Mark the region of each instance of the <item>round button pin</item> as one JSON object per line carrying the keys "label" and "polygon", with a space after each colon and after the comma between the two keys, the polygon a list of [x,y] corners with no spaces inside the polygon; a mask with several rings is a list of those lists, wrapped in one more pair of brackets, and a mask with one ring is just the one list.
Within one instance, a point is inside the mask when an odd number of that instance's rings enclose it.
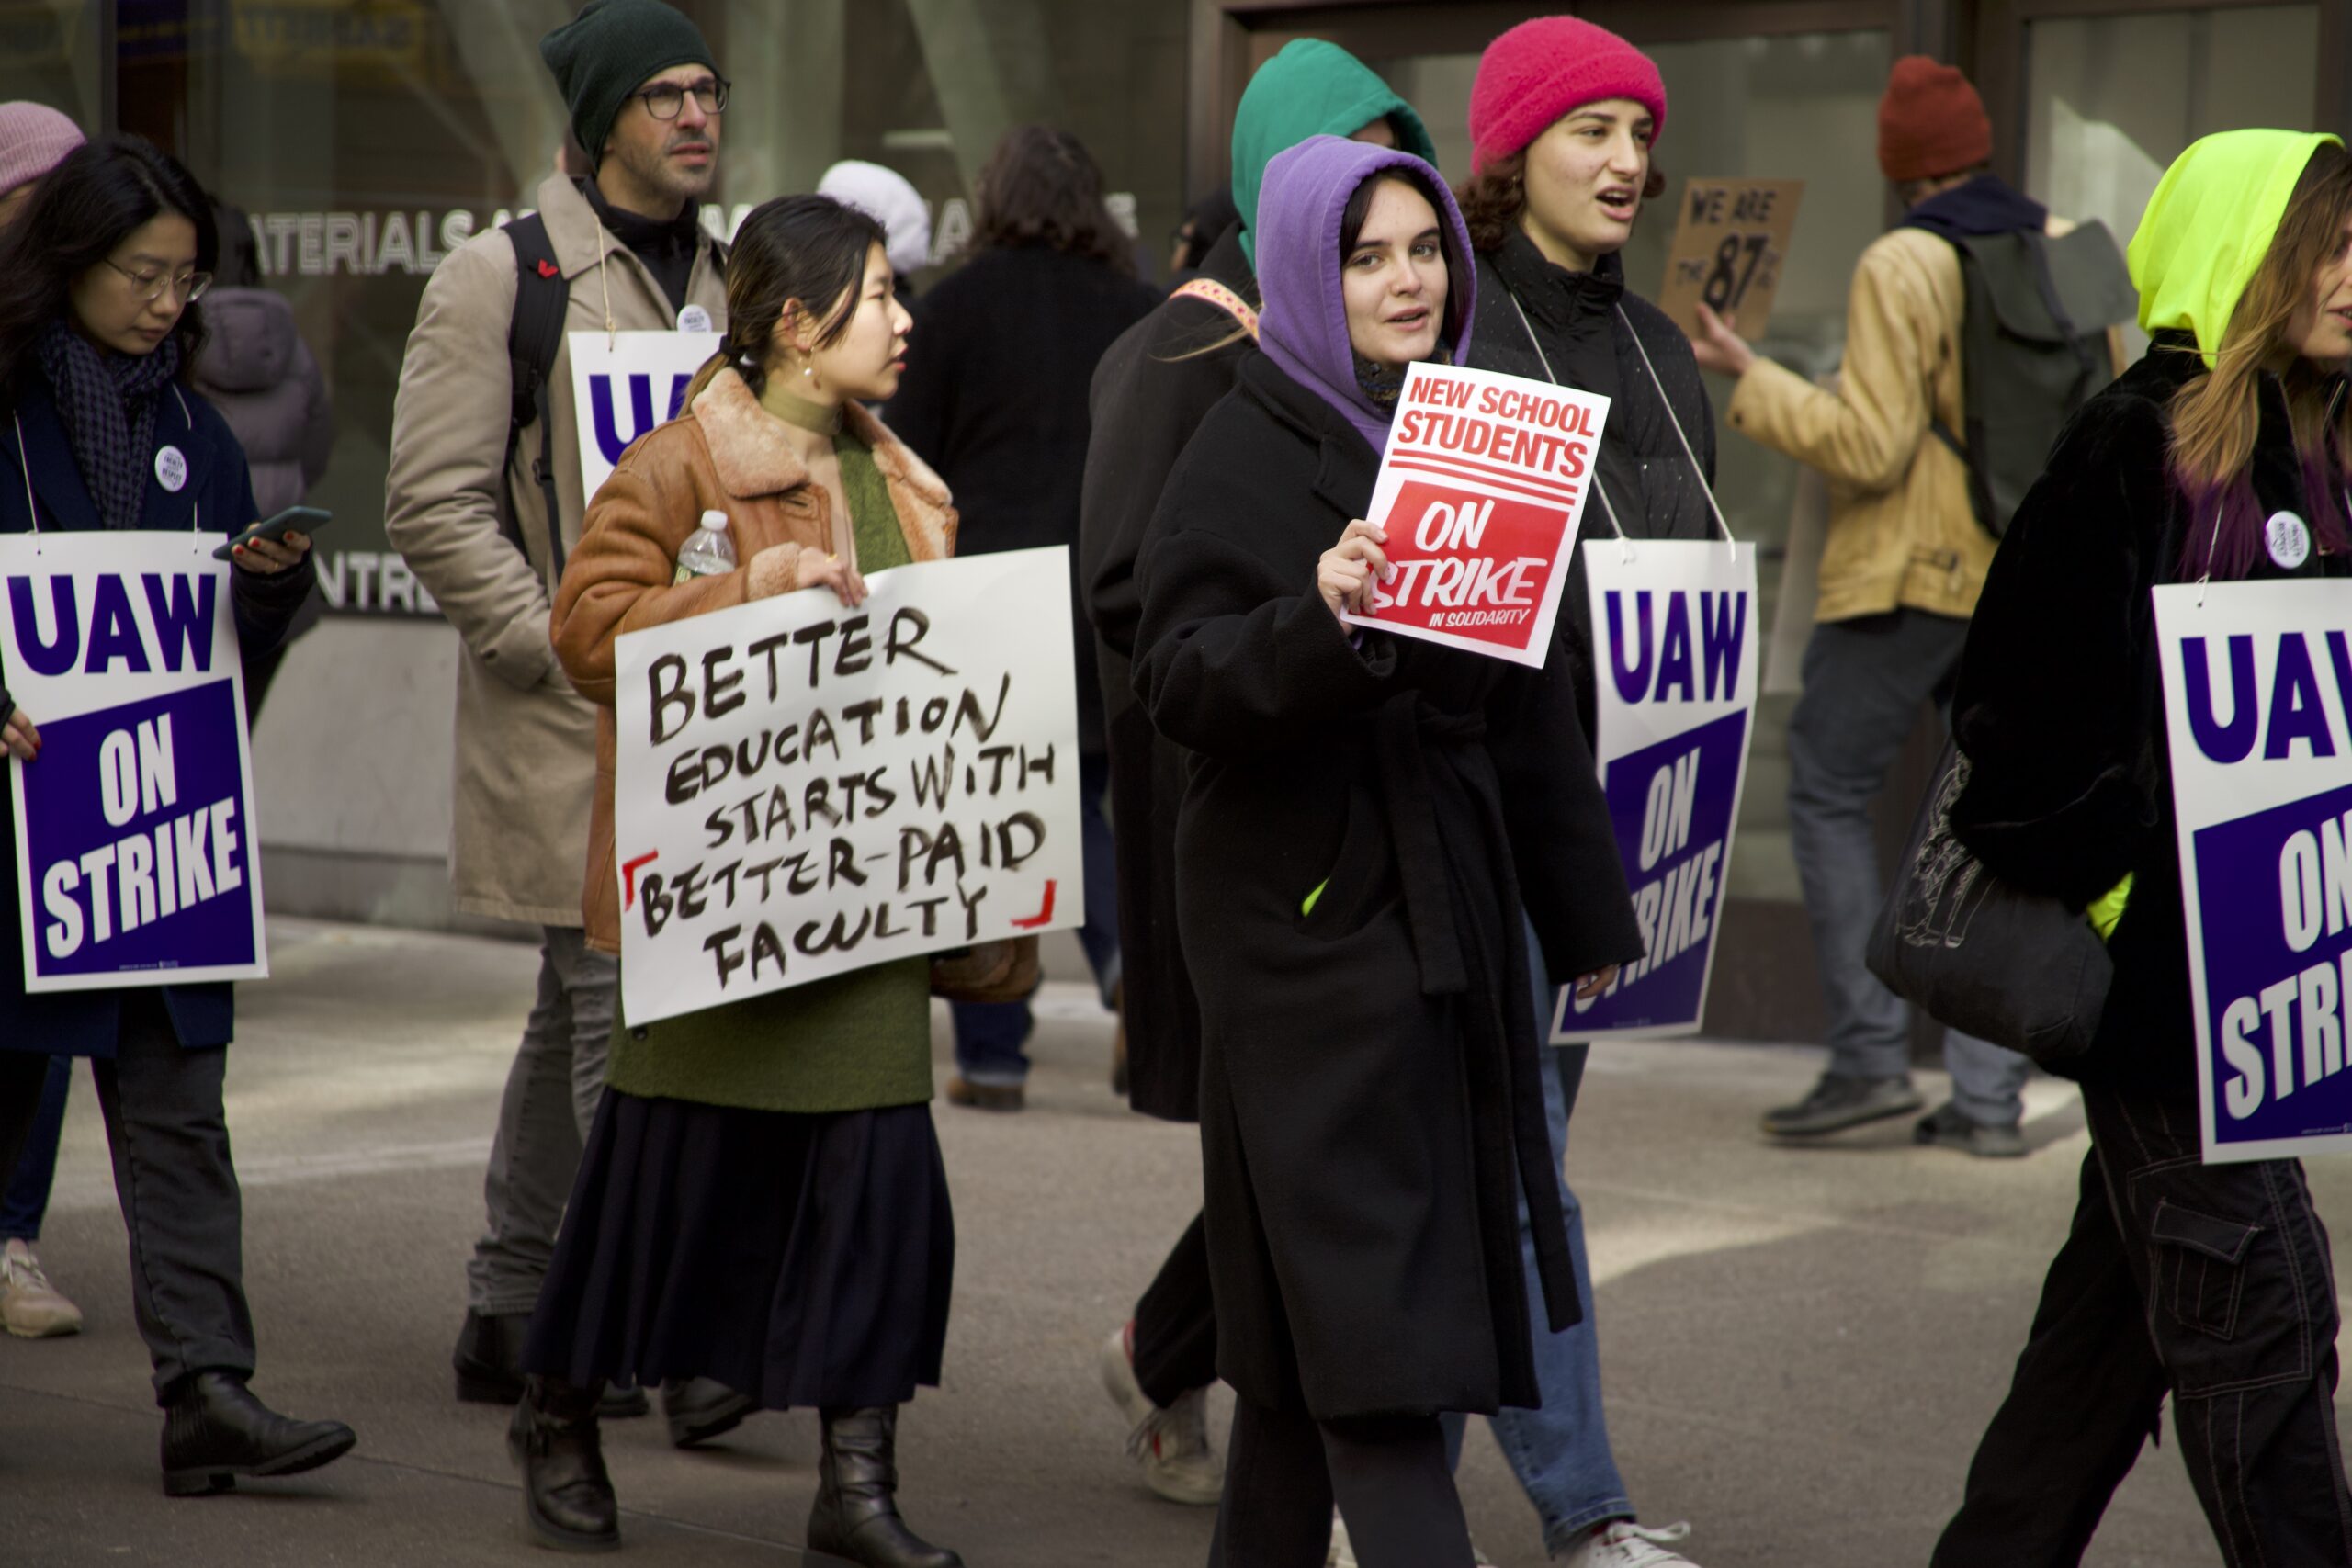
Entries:
{"label": "round button pin", "polygon": [[167,491],[175,493],[185,487],[188,477],[188,465],[185,456],[175,446],[164,445],[157,450],[154,459],[154,471],[157,481]]}
{"label": "round button pin", "polygon": [[684,333],[706,333],[713,331],[713,321],[709,310],[698,304],[688,304],[680,310],[677,319],[677,329]]}
{"label": "round button pin", "polygon": [[2274,563],[2283,569],[2291,570],[2300,568],[2308,559],[2311,550],[2311,537],[2308,526],[2301,517],[2291,512],[2283,510],[2270,515],[2265,525],[2265,536],[2268,553]]}

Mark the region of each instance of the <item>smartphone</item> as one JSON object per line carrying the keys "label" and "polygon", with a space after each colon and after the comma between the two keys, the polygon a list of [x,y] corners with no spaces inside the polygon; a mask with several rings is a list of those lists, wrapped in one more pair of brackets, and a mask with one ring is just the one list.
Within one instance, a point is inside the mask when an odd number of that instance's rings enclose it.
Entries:
{"label": "smartphone", "polygon": [[223,561],[231,560],[233,547],[265,538],[280,543],[288,532],[314,534],[331,520],[331,514],[323,510],[297,504],[286,509],[267,519],[254,523],[225,542],[212,553],[212,558]]}

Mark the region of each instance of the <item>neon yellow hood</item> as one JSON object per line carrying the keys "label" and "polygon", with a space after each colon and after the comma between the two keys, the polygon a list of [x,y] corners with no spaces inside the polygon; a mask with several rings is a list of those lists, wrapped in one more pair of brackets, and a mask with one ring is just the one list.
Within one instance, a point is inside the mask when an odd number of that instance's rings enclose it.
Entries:
{"label": "neon yellow hood", "polygon": [[2242,130],[2208,135],[2192,143],[2169,167],[2152,197],[2128,249],[2129,270],[2140,295],[2138,321],[2143,332],[2190,331],[2209,367],[2214,365],[2235,305],[2250,283],[2280,224],[2296,185],[2314,151],[2323,143],[2342,143],[2335,135],[2268,130]]}

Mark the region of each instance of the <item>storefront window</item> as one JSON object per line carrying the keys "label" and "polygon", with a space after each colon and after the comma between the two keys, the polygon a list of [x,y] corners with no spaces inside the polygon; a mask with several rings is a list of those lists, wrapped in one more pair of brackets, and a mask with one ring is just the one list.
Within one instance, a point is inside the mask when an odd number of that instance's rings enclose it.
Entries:
{"label": "storefront window", "polygon": [[[2316,99],[2320,7],[2307,4],[2132,16],[2059,18],[2035,22],[2028,33],[2027,69],[2030,100],[2027,191],[2068,219],[2102,220],[2124,246],[2165,167],[2196,138],[2217,130],[2250,126],[2311,125]],[[2135,357],[2147,342],[2134,326],[2126,334]]]}
{"label": "storefront window", "polygon": [[[321,544],[324,596],[334,612],[432,615],[435,607],[382,538],[383,485],[400,363],[426,277],[450,249],[532,204],[565,139],[568,116],[536,45],[575,7],[556,0],[129,0],[120,6],[119,58],[122,125],[179,153],[215,195],[251,214],[265,284],[286,294],[335,395],[338,432],[333,463],[311,499],[336,516]],[[933,278],[960,255],[971,234],[971,183],[999,136],[1015,124],[1042,119],[1077,131],[1102,164],[1117,211],[1144,233],[1172,229],[1180,204],[1184,13],[1172,6],[1112,13],[1077,0],[685,0],[735,86],[707,226],[725,233],[757,201],[813,186],[837,157],[863,157],[903,171],[934,209]],[[0,3],[0,27],[26,34],[0,69],[55,89],[73,80],[54,64],[85,6]]]}
{"label": "storefront window", "polygon": [[[1668,178],[1667,194],[1651,205],[1623,257],[1629,287],[1648,297],[1661,289],[1683,176],[1803,178],[1803,206],[1761,351],[1805,376],[1834,372],[1842,354],[1847,293],[1859,254],[1884,229],[1885,187],[1875,163],[1875,112],[1891,63],[1890,40],[1882,30],[1645,45],[1663,74],[1671,111],[1657,160]],[[1792,517],[1799,498],[1800,465],[1731,431],[1722,416],[1727,384],[1710,379],[1717,405],[1717,496],[1736,536],[1758,545],[1763,625],[1771,629],[1780,615]],[[1794,901],[1800,895],[1785,823],[1786,728],[1794,692],[1767,689],[1761,702],[1728,891],[1736,897]],[[1429,123],[1446,175],[1459,182],[1470,170],[1466,109],[1478,56],[1466,52],[1373,62]],[[1790,612],[1801,623],[1812,595],[1806,583]],[[1779,640],[1801,643],[1801,624]]]}
{"label": "storefront window", "polygon": [[28,100],[47,104],[75,118],[87,130],[102,120],[102,5],[83,0],[0,0],[0,102]]}

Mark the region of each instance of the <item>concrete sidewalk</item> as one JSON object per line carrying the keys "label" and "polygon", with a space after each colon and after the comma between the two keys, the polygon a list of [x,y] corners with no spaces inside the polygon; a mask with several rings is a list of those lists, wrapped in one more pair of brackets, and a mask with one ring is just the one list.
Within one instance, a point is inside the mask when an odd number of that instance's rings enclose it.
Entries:
{"label": "concrete sidewalk", "polygon": [[[554,1562],[526,1541],[499,1411],[453,1403],[447,1358],[462,1310],[461,1267],[481,1218],[481,1168],[537,960],[532,948],[493,942],[279,919],[273,924],[273,980],[243,988],[228,1107],[246,1194],[246,1270],[263,1351],[255,1389],[282,1410],[350,1420],[360,1448],[329,1470],[222,1497],[171,1502],[160,1494],[147,1361],[131,1320],[124,1246],[93,1091],[78,1076],[43,1261],[89,1317],[79,1338],[0,1342],[0,1554],[6,1564],[528,1564]],[[2029,1159],[1995,1165],[1909,1146],[1903,1122],[1803,1151],[1772,1146],[1755,1130],[1758,1111],[1800,1093],[1818,1066],[1812,1052],[1677,1043],[1598,1049],[1575,1121],[1568,1174],[1588,1213],[1616,1453],[1647,1522],[1693,1521],[1687,1553],[1704,1568],[1871,1568],[1924,1563],[2022,1340],[2046,1261],[2063,1236],[2086,1144],[2078,1105],[2063,1084],[2033,1085]],[[1106,1087],[1110,1024],[1083,987],[1055,985],[1043,1004],[1029,1112],[1004,1117],[935,1107],[956,1197],[960,1257],[944,1389],[919,1398],[903,1423],[904,1503],[912,1523],[980,1568],[1193,1568],[1204,1561],[1210,1515],[1152,1499],[1122,1454],[1123,1427],[1096,1385],[1092,1357],[1199,1203],[1198,1150],[1190,1131],[1130,1115]],[[708,1451],[674,1453],[652,1420],[607,1427],[630,1562],[792,1563],[816,1474],[813,1416],[764,1414]],[[2166,1435],[2125,1485],[2087,1562],[2101,1567],[2211,1564],[2217,1556]],[[1536,1520],[1479,1422],[1462,1474],[1476,1536],[1504,1568],[1544,1562]],[[2324,1214],[2352,1214],[2352,1166],[2324,1162],[2312,1170]]]}

